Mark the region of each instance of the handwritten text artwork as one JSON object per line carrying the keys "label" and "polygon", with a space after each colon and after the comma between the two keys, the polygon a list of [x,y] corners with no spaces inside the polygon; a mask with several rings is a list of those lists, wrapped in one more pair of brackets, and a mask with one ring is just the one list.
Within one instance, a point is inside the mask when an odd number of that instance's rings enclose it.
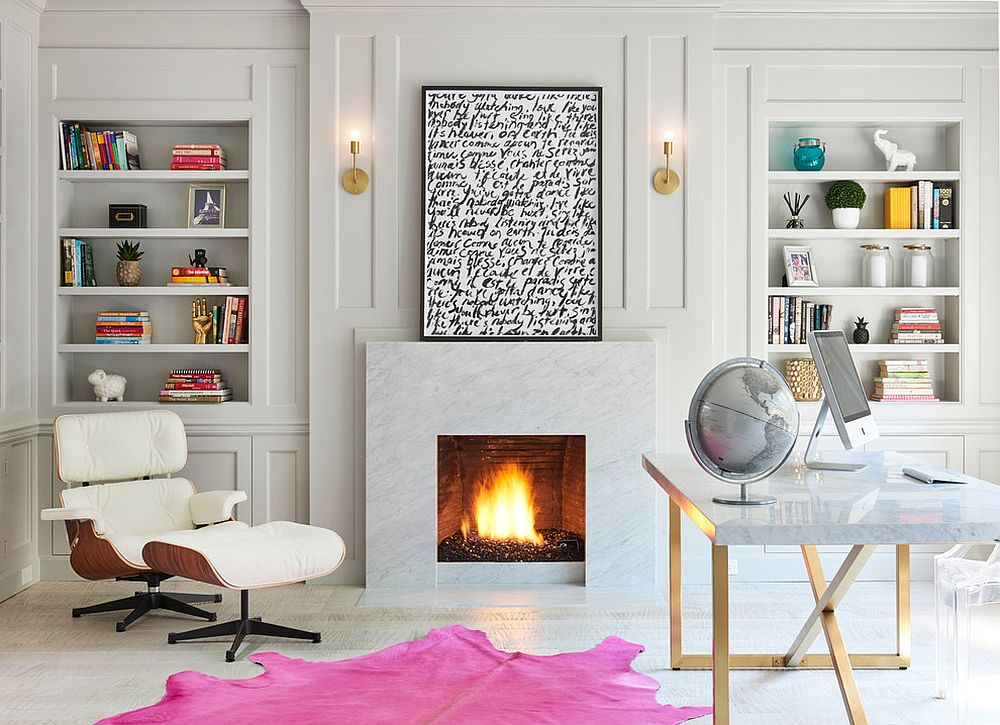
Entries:
{"label": "handwritten text artwork", "polygon": [[535,338],[600,339],[600,89],[490,89],[424,88],[423,331],[424,338]]}

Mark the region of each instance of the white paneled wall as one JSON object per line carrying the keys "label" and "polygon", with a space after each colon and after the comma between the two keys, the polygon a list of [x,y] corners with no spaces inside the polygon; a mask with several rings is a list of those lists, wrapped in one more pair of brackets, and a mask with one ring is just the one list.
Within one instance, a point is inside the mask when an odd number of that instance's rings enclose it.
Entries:
{"label": "white paneled wall", "polygon": [[[893,8],[877,17],[841,12],[828,2],[823,15],[754,13],[754,3],[703,4],[704,10],[664,10],[642,0],[622,9],[619,3],[530,1],[505,10],[501,3],[403,0],[304,0],[308,15],[291,2],[275,0],[272,10],[247,12],[243,3],[212,2],[205,9],[171,12],[167,0],[139,10],[122,3],[50,0],[41,24],[42,72],[22,89],[5,75],[4,94],[41,90],[39,123],[27,122],[24,141],[30,149],[58,114],[111,119],[143,115],[188,119],[210,112],[251,120],[250,156],[256,175],[249,200],[254,288],[256,344],[249,359],[251,410],[231,414],[202,410],[188,411],[192,476],[201,488],[239,488],[252,494],[239,513],[248,520],[295,519],[332,527],[342,534],[350,551],[337,581],[364,580],[364,346],[367,341],[416,339],[419,276],[420,84],[598,84],[604,87],[604,257],[605,339],[653,339],[657,344],[657,444],[680,450],[688,398],[707,368],[725,357],[746,354],[750,345],[748,269],[752,264],[752,228],[766,226],[754,175],[766,146],[768,113],[795,107],[823,119],[835,101],[862,114],[878,103],[892,115],[908,104],[958,107],[971,134],[964,146],[981,157],[963,165],[963,194],[977,185],[979,199],[998,198],[996,16],[963,11],[906,15]],[[56,412],[53,374],[51,272],[53,250],[44,244],[26,257],[2,245],[0,321],[0,424],[51,419]],[[887,420],[885,444],[924,452],[984,477],[1000,481],[1000,340],[990,315],[964,313],[963,402],[932,420]],[[38,214],[24,217],[22,239],[51,238],[54,157],[47,141],[23,158],[8,150],[17,119],[8,94],[4,107],[3,230],[15,222],[10,210],[33,207],[32,184],[10,184],[11,164],[23,166],[21,179],[40,174]],[[1000,244],[1000,204],[974,202],[976,237],[964,252],[965,310],[1000,309]],[[650,184],[666,129],[674,131],[681,190],[671,198],[654,195]],[[800,578],[797,556],[751,552],[740,577]],[[360,163],[373,177],[368,193],[355,197],[342,192],[338,180],[350,162],[346,140],[353,129],[362,135]],[[51,436],[34,439],[38,506],[45,506],[59,485],[51,476]],[[40,547],[48,576],[67,576],[64,530],[45,526]],[[4,73],[23,67],[5,59],[29,42],[4,19]],[[10,300],[38,299],[35,320]],[[704,557],[703,536],[686,545],[686,557]],[[666,515],[657,516],[662,573]],[[120,79],[113,85],[88,82],[102,73]],[[18,264],[38,273],[18,276]],[[110,17],[120,33],[105,32]],[[0,0],[4,11],[22,4]],[[211,31],[191,32],[192,21]]]}
{"label": "white paneled wall", "polygon": [[[711,16],[707,13],[652,13],[538,9],[454,11],[430,9],[364,11],[311,8],[310,310],[324,312],[310,318],[310,520],[339,530],[348,544],[348,559],[340,574],[360,582],[364,570],[363,383],[365,341],[383,339],[416,339],[420,272],[420,87],[425,84],[542,85],[599,85],[603,87],[603,283],[605,339],[650,339],[658,342],[659,445],[681,445],[681,424],[689,395],[712,362],[711,187]],[[650,179],[662,160],[662,137],[667,129],[676,133],[674,165],[683,179],[679,193],[668,198],[652,193]],[[350,130],[359,130],[363,145],[360,163],[373,175],[370,193],[351,197],[338,184],[351,159],[346,152]],[[645,477],[637,461],[635,477]]]}
{"label": "white paneled wall", "polygon": [[38,323],[35,306],[24,303],[33,296],[33,242],[36,232],[37,148],[34,119],[36,101],[38,28],[40,8],[28,1],[0,0],[0,601],[39,579],[36,501],[33,392],[34,332]]}

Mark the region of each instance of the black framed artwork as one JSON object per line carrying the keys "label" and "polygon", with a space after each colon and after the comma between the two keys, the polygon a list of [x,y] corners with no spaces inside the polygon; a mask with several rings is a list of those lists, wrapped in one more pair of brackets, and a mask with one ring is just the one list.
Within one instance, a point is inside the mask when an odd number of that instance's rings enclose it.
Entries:
{"label": "black framed artwork", "polygon": [[423,135],[421,340],[601,340],[601,87],[488,87],[424,86],[423,91]]}

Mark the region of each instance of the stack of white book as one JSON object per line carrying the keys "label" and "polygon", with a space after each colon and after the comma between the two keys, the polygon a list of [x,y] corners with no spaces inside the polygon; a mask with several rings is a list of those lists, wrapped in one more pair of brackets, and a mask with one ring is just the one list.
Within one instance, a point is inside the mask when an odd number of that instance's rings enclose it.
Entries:
{"label": "stack of white book", "polygon": [[906,359],[904,360],[879,360],[879,375],[874,379],[875,385],[871,398],[876,401],[893,402],[938,402],[926,359]]}

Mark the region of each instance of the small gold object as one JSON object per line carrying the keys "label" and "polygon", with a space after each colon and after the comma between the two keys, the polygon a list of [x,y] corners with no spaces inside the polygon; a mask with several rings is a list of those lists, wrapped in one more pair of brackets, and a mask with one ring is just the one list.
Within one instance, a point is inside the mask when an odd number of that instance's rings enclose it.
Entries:
{"label": "small gold object", "polygon": [[357,157],[360,152],[360,142],[357,138],[352,138],[349,145],[349,149],[352,156],[352,168],[346,172],[342,179],[343,188],[349,193],[355,195],[359,195],[363,193],[367,190],[369,183],[369,176],[364,170],[357,167]]}
{"label": "small gold object", "polygon": [[653,185],[655,190],[662,195],[670,195],[677,191],[679,187],[680,181],[678,174],[669,167],[670,158],[673,154],[673,140],[665,140],[663,143],[663,152],[665,159],[664,168],[657,171],[653,178]]}
{"label": "small gold object", "polygon": [[192,301],[192,325],[194,332],[194,344],[207,344],[207,336],[213,325],[213,316],[208,313],[207,302],[205,298],[199,298]]}
{"label": "small gold object", "polygon": [[814,360],[810,358],[788,359],[785,364],[785,376],[795,400],[801,402],[814,402],[820,400],[822,396],[822,384]]}

